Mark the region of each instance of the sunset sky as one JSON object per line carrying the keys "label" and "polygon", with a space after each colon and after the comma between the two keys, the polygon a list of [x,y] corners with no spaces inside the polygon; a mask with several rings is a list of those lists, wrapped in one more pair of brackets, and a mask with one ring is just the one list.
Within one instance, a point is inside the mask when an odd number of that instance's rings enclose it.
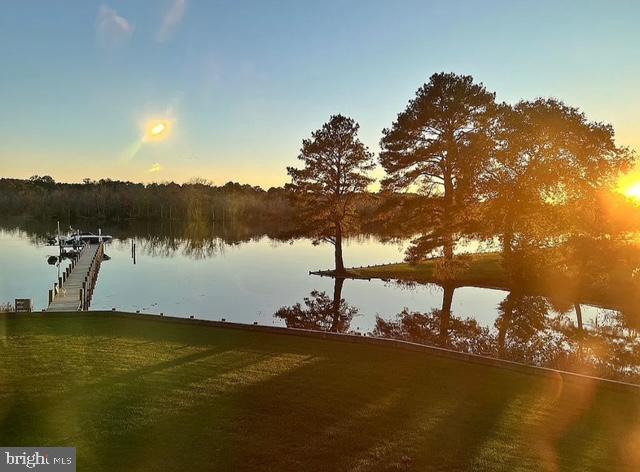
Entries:
{"label": "sunset sky", "polygon": [[381,132],[432,73],[445,70],[472,75],[505,101],[553,95],[584,110],[591,119],[613,123],[619,143],[640,149],[640,37],[638,30],[640,3],[629,1],[491,1],[318,1],[110,0],[104,3],[87,0],[3,0],[0,18],[0,166],[2,178],[49,174],[59,181],[78,181],[85,177],[153,181],[173,180],[181,182],[198,175],[220,184],[230,180],[264,186],[281,185],[287,180],[285,166],[294,164],[302,140],[334,113],[348,114],[360,123],[362,140],[376,152]]}

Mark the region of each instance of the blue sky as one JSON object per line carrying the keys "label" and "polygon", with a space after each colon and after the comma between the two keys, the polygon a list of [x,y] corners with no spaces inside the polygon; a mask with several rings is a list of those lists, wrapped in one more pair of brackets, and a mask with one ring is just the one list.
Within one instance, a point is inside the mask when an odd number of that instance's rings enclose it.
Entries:
{"label": "blue sky", "polygon": [[[137,0],[97,2],[86,0],[3,0],[0,25],[0,175],[20,177],[46,173],[63,182],[105,177],[139,181],[186,180],[197,175],[221,184],[231,179],[264,186],[281,185],[287,180],[285,166],[294,164],[301,141],[335,112],[350,115],[361,124],[361,138],[376,152],[382,131],[432,73],[442,71],[471,74],[506,102],[552,95],[584,110],[591,119],[613,123],[620,143],[639,149],[640,71],[640,37],[637,33],[640,3],[629,1],[377,1],[271,1]],[[172,123],[166,140],[142,141],[146,125],[157,118]]]}

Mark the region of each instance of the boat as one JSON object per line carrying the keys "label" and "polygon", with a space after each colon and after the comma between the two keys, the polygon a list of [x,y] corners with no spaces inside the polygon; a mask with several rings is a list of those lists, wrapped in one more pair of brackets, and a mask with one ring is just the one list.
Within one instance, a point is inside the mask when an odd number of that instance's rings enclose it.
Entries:
{"label": "boat", "polygon": [[111,235],[103,235],[101,229],[98,229],[98,234],[71,229],[69,233],[65,235],[61,235],[58,222],[58,235],[49,237],[48,240],[48,244],[54,246],[58,246],[62,249],[65,248],[78,249],[87,244],[109,243],[113,238]]}
{"label": "boat", "polygon": [[60,237],[59,244],[66,246],[80,246],[86,244],[97,244],[103,242],[110,242],[113,238],[109,235],[103,235],[100,229],[97,235],[93,233],[89,232],[82,232],[78,231],[74,233],[70,234],[66,236]]}

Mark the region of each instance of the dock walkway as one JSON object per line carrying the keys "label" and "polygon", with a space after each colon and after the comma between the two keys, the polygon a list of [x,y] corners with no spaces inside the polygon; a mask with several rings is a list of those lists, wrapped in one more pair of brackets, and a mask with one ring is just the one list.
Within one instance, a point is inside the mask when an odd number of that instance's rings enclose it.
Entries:
{"label": "dock walkway", "polygon": [[88,309],[100,266],[104,253],[104,243],[97,244],[85,244],[81,251],[67,268],[53,288],[49,290],[49,304],[46,311],[53,312],[59,312],[80,311]]}

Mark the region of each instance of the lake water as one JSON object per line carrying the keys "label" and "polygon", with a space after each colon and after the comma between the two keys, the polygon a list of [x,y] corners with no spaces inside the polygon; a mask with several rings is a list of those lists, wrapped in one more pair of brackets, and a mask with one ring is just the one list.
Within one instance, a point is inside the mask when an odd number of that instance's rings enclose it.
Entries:
{"label": "lake water", "polygon": [[[279,240],[263,235],[253,235],[240,241],[230,241],[216,237],[194,240],[184,238],[138,237],[116,239],[106,247],[111,260],[103,261],[91,306],[91,310],[117,310],[218,320],[284,326],[286,322],[273,316],[279,308],[300,303],[314,290],[326,292],[329,297],[333,297],[334,279],[309,275],[309,271],[330,268],[334,259],[331,245],[314,246],[309,239]],[[0,233],[0,302],[11,302],[15,298],[32,298],[36,311],[46,307],[48,292],[66,263],[50,265],[47,257],[57,254],[57,248],[46,245],[42,234],[35,235],[19,229],[2,229]],[[375,330],[377,317],[392,323],[403,309],[427,314],[442,307],[443,289],[435,285],[420,285],[408,288],[393,282],[354,280],[346,280],[341,294],[348,304],[359,309],[348,330],[366,334]],[[473,352],[493,351],[499,337],[496,320],[505,311],[498,308],[508,295],[506,291],[464,287],[455,289],[452,305],[451,339],[446,346]],[[572,328],[576,323],[575,311],[571,309],[556,315],[547,307],[542,318],[548,317],[552,322],[531,321],[541,313],[525,314],[528,325],[524,326],[514,318],[511,342],[515,360],[544,365],[558,365],[558,352],[577,353]],[[349,239],[344,248],[346,266],[354,266],[401,261],[407,242],[385,243],[372,236]],[[596,330],[608,325],[612,312],[582,305],[584,328]],[[432,344],[440,339],[423,330],[417,334],[410,327],[398,336],[399,325],[391,325],[390,336]],[[623,373],[609,375],[616,378],[626,378],[640,372],[640,361],[613,367]],[[555,352],[548,354],[535,343],[554,344]],[[526,313],[524,306],[535,306],[535,301],[527,300],[514,313]],[[133,239],[137,245],[135,265],[130,251]],[[473,326],[461,322],[467,318],[473,321]],[[613,361],[608,356],[606,362],[608,370]],[[528,344],[523,352],[518,343]]]}
{"label": "lake water", "polygon": [[[205,255],[189,251],[189,242],[182,241],[170,248],[143,238],[136,238],[136,264],[131,257],[131,239],[116,240],[108,245],[106,252],[111,259],[102,263],[97,285],[91,305],[91,310],[111,310],[136,311],[199,318],[271,325],[284,325],[283,321],[274,319],[273,315],[278,308],[300,302],[314,289],[333,294],[333,280],[308,274],[312,270],[330,268],[333,261],[333,248],[329,245],[314,246],[307,238],[282,243],[263,235],[255,240],[236,244],[227,244],[220,240],[214,242],[215,250]],[[37,311],[47,306],[49,288],[58,278],[58,267],[47,264],[47,257],[57,254],[57,248],[51,247],[21,231],[0,230],[0,263],[6,268],[0,276],[0,301],[10,302],[15,298],[32,298]],[[373,328],[376,315],[387,317],[395,315],[405,307],[415,311],[428,311],[441,305],[442,289],[434,285],[407,288],[377,280],[346,280],[342,295],[349,304],[359,307],[360,315],[354,318],[351,328],[366,332]],[[352,266],[402,261],[405,243],[384,244],[372,236],[347,240],[344,248],[346,264]],[[483,323],[492,324],[496,316],[496,306],[507,295],[503,291],[472,288],[459,288],[455,295],[453,309],[456,314],[475,317]]]}

